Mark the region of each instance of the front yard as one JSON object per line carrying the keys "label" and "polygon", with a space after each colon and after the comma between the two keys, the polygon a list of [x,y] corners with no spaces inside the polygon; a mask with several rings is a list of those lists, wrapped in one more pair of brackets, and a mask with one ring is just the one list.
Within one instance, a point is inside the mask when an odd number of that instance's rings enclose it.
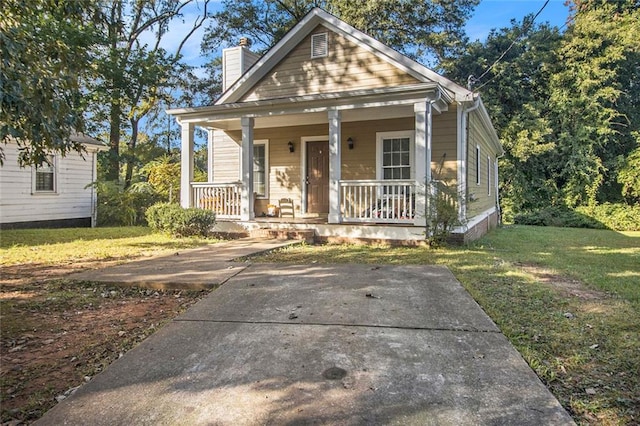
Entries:
{"label": "front yard", "polygon": [[134,346],[201,297],[203,292],[161,291],[131,288],[117,288],[89,282],[73,282],[63,279],[68,273],[124,262],[143,257],[165,254],[204,244],[205,240],[190,239],[178,240],[150,232],[148,228],[122,228],[0,231],[1,278],[0,283],[0,312],[2,316],[0,340],[0,374],[1,422],[34,421],[77,386],[90,379],[126,351]]}
{"label": "front yard", "polygon": [[[441,249],[343,245],[301,246],[253,259],[264,262],[409,264],[433,263],[447,265],[482,307],[487,312],[579,424],[636,424],[640,423],[640,263],[640,232],[626,233],[598,230],[512,226],[500,229],[470,247]],[[101,228],[72,230],[2,231],[0,235],[0,253],[2,272],[0,292],[1,331],[0,356],[2,422],[17,420],[29,422],[38,418],[69,390],[81,384],[198,299],[204,293],[115,288],[88,282],[75,283],[63,278],[68,273],[154,255],[165,254],[212,242],[198,239],[175,239],[151,233],[146,228]]]}

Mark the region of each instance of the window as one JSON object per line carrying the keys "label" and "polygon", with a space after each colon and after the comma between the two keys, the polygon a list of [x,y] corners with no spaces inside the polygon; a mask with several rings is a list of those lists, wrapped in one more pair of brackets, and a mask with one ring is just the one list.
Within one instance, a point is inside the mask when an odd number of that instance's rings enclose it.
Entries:
{"label": "window", "polygon": [[328,33],[322,33],[318,34],[313,34],[311,37],[311,58],[317,58],[326,57],[328,54]]}
{"label": "window", "polygon": [[487,194],[490,195],[491,195],[491,160],[489,156],[487,156]]}
{"label": "window", "polygon": [[254,190],[258,198],[268,198],[268,151],[267,149],[268,145],[266,141],[255,141],[253,148],[253,168]]}
{"label": "window", "polygon": [[56,176],[55,157],[52,155],[48,155],[46,161],[35,167],[33,182],[33,188],[34,192],[56,192]]}
{"label": "window", "polygon": [[413,179],[412,169],[413,161],[413,131],[401,131],[399,132],[385,132],[377,133],[377,157],[378,169],[377,178],[385,180],[396,179]]}
{"label": "window", "polygon": [[476,147],[476,184],[480,186],[481,176],[481,168],[480,151],[480,147],[478,144]]}

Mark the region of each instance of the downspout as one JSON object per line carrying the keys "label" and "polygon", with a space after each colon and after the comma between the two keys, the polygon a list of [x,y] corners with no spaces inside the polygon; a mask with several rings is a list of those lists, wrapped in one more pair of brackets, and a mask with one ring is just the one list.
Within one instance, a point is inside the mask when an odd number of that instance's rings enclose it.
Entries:
{"label": "downspout", "polygon": [[465,223],[467,218],[466,200],[467,194],[467,175],[468,167],[467,169],[469,130],[469,118],[468,120],[469,113],[479,108],[480,104],[479,98],[474,98],[474,104],[470,107],[464,110],[464,106],[462,103],[461,105],[463,109],[462,114],[462,124],[461,129],[463,133],[461,140],[463,146],[461,148],[463,168],[460,175],[460,190],[461,200],[459,214],[459,218],[460,222]]}

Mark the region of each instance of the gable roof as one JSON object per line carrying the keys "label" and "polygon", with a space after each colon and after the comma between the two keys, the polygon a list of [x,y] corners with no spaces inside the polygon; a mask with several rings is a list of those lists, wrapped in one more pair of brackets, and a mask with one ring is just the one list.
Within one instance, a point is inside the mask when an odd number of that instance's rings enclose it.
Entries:
{"label": "gable roof", "polygon": [[316,6],[278,42],[270,49],[235,83],[216,101],[214,105],[237,102],[247,93],[266,75],[315,28],[321,24],[333,31],[338,33],[377,56],[424,83],[433,82],[438,83],[454,99],[458,101],[471,101],[475,97],[472,92],[400,53],[358,30],[352,26]]}

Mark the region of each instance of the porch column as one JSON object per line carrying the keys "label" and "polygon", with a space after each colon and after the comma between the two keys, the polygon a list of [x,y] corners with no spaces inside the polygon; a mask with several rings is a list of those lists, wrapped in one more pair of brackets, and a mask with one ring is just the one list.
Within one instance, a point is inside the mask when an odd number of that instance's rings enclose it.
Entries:
{"label": "porch column", "polygon": [[208,129],[207,132],[207,182],[212,183],[214,182],[214,170],[213,166],[214,156],[213,154],[214,150],[214,132],[212,129]]}
{"label": "porch column", "polygon": [[240,153],[241,157],[241,178],[242,182],[241,197],[241,220],[248,221],[254,219],[253,184],[253,144],[254,118],[244,117],[241,120],[241,129],[242,137]]}
{"label": "porch column", "polygon": [[341,179],[341,112],[338,110],[328,110],[329,132],[329,208],[328,223],[341,223],[340,202],[340,188],[339,183]]}
{"label": "porch column", "polygon": [[432,107],[430,102],[426,101],[414,104],[415,126],[415,177],[416,181],[415,206],[415,214],[414,225],[419,226],[426,226],[426,217],[429,207],[429,195],[431,188],[431,168],[432,122]]}
{"label": "porch column", "polygon": [[190,184],[193,180],[194,172],[194,123],[181,123],[181,168],[180,203],[183,208],[187,208],[192,207],[192,192]]}

